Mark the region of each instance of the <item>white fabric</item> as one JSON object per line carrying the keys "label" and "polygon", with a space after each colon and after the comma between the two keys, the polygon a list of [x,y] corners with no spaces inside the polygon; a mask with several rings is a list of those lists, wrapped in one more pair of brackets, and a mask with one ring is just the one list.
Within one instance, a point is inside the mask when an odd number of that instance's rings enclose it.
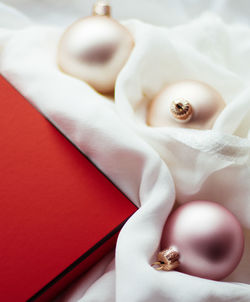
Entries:
{"label": "white fabric", "polygon": [[[91,1],[32,1],[8,0],[0,2],[0,71],[5,77],[106,173],[140,208],[128,221],[119,235],[114,261],[111,253],[89,273],[78,280],[70,290],[60,297],[57,301],[79,301],[84,302],[105,301],[110,302],[169,301],[173,302],[250,301],[250,102],[250,70],[248,64],[250,60],[250,29],[248,23],[250,4],[245,1],[174,1],[144,1],[114,1],[115,16],[124,17],[133,16],[162,26],[151,25],[137,20],[123,22],[134,36],[135,47],[127,63],[121,72],[116,83],[115,103],[97,93],[86,84],[59,71],[56,64],[56,47],[63,28],[81,14],[80,7],[86,16],[91,6]],[[191,200],[204,199],[219,202],[236,214],[245,229],[246,246],[243,258],[237,269],[223,283],[199,278],[176,272],[157,272],[150,265],[155,259],[163,226],[176,198],[180,204]],[[211,131],[192,130],[173,128],[149,128],[144,121],[146,104],[166,82],[188,78],[204,81],[216,88],[223,96],[227,104]],[[208,9],[216,11],[223,19],[211,12],[199,13]],[[16,9],[6,6],[3,2],[13,5]]]}

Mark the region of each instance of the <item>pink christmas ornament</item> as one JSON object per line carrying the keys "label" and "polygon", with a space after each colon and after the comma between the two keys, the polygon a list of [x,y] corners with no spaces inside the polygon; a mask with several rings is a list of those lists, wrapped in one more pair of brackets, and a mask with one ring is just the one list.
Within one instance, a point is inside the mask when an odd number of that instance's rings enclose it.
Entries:
{"label": "pink christmas ornament", "polygon": [[158,261],[153,264],[159,266],[157,270],[169,270],[176,269],[181,272],[204,278],[216,280],[221,280],[230,274],[237,266],[242,256],[244,247],[244,237],[240,224],[234,215],[222,206],[216,203],[208,201],[192,201],[181,206],[171,214],[167,221],[163,231],[161,246],[163,250],[158,255]]}

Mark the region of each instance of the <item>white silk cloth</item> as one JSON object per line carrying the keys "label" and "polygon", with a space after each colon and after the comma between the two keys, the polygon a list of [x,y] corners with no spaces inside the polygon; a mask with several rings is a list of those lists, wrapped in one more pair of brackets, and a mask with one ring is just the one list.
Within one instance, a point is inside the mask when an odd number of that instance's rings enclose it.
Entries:
{"label": "white silk cloth", "polygon": [[[151,1],[113,0],[114,16],[120,19],[137,18],[123,22],[135,39],[135,47],[128,61],[118,76],[115,89],[115,102],[97,93],[84,82],[64,74],[58,68],[56,62],[57,43],[65,27],[75,19],[89,13],[93,1],[57,1],[5,0],[0,3],[0,71],[13,85],[74,143],[140,208],[129,220],[120,233],[115,252],[108,255],[56,300],[61,301],[96,302],[144,302],[154,301],[189,302],[250,301],[250,67],[250,23],[249,19],[250,3],[246,1]],[[158,272],[149,265],[155,260],[161,236],[162,229],[175,200],[181,203],[199,199],[208,200],[220,203],[229,209],[238,217],[244,228],[246,243],[244,254],[239,266],[228,278],[219,282],[199,278],[178,272]],[[221,93],[227,105],[214,124],[213,129],[208,131],[174,128],[150,128],[145,123],[145,110],[147,102],[167,83],[183,79],[200,80],[211,85]]]}

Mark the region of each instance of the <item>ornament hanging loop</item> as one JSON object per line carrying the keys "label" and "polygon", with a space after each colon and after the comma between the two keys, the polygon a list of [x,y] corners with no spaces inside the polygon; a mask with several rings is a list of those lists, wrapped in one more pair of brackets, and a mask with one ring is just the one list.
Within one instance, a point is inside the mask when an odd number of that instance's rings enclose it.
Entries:
{"label": "ornament hanging loop", "polygon": [[162,270],[163,268],[163,263],[159,261],[155,262],[150,265],[155,268],[157,270]]}
{"label": "ornament hanging loop", "polygon": [[111,7],[108,2],[109,1],[102,0],[100,0],[96,2],[93,7],[93,13],[91,13],[95,16],[108,16],[108,18],[111,14]]}

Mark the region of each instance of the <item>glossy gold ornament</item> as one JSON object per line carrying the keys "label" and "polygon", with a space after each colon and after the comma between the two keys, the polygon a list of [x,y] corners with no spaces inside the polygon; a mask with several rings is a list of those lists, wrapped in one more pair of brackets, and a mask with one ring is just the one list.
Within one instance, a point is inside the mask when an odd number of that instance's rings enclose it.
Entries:
{"label": "glossy gold ornament", "polygon": [[58,50],[58,64],[61,70],[70,75],[85,81],[98,91],[102,93],[109,93],[114,90],[115,82],[118,75],[128,58],[134,45],[133,38],[126,28],[116,21],[109,17],[110,13],[110,7],[106,1],[99,1],[94,7],[93,16],[87,17],[79,20],[72,24],[64,33],[59,43]]}
{"label": "glossy gold ornament", "polygon": [[180,127],[200,129],[211,129],[216,119],[225,106],[225,102],[219,93],[212,87],[204,83],[197,81],[186,80],[173,83],[165,86],[162,91],[158,94],[150,104],[147,117],[147,121],[150,126],[159,127]]}

